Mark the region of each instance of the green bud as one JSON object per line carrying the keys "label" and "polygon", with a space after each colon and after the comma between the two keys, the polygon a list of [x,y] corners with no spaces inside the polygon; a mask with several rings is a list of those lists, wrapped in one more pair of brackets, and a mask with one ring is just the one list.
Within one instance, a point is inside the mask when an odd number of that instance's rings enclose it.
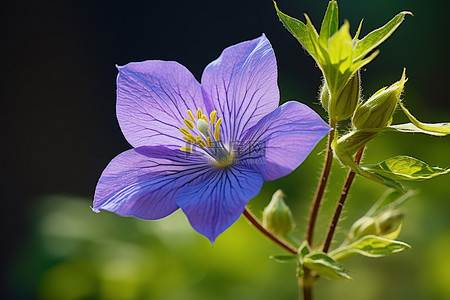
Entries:
{"label": "green bud", "polygon": [[295,225],[290,208],[286,204],[284,201],[285,196],[281,190],[277,190],[273,195],[271,201],[266,207],[263,212],[263,226],[271,230],[275,233],[282,236],[289,233],[295,229]]}
{"label": "green bud", "polygon": [[384,213],[376,217],[376,221],[378,225],[379,233],[379,235],[385,235],[390,233],[397,229],[397,228],[403,220],[404,216],[404,213],[398,210],[390,210],[392,211],[387,211]]}
{"label": "green bud", "polygon": [[329,103],[329,110],[330,116],[338,121],[344,120],[350,118],[354,113],[359,101],[360,97],[360,76],[358,71],[346,84],[343,89],[337,97],[332,97],[333,100]]}
{"label": "green bud", "polygon": [[329,104],[331,96],[330,97],[330,92],[327,85],[325,79],[320,89],[320,93],[319,97],[322,105],[324,109],[328,112],[329,110]]}
{"label": "green bud", "polygon": [[352,225],[348,238],[349,242],[351,243],[359,239],[364,236],[369,235],[376,235],[377,229],[376,231],[376,226],[375,219],[371,217],[363,216],[363,217],[359,219]]}
{"label": "green bud", "polygon": [[350,118],[353,114],[359,101],[360,95],[360,77],[358,71],[347,83],[342,90],[338,95],[331,95],[330,91],[326,82],[324,81],[321,87],[320,92],[320,100],[324,108],[329,114],[331,118],[337,121],[344,120]]}
{"label": "green bud", "polygon": [[371,140],[379,134],[379,131],[375,130],[363,130],[359,131],[352,131],[339,138],[334,147],[335,152],[338,156],[341,154],[347,153],[351,155],[355,154],[359,149],[367,144]]}
{"label": "green bud", "polygon": [[357,107],[352,119],[353,125],[358,129],[372,129],[379,128],[379,129],[387,127],[392,123],[393,115],[400,100],[400,97],[407,79],[406,78],[405,69],[399,82],[397,82],[386,88],[382,88],[373,95],[365,102]]}
{"label": "green bud", "polygon": [[364,216],[356,221],[352,226],[348,238],[349,242],[351,243],[363,237],[368,235],[383,236],[391,233],[395,231],[403,220],[404,215],[401,211],[395,210],[391,210],[383,213],[375,217],[370,217]]}

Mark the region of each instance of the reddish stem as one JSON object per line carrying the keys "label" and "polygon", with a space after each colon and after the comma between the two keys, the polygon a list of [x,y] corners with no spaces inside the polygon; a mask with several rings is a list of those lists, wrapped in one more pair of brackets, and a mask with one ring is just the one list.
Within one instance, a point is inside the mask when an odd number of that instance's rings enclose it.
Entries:
{"label": "reddish stem", "polygon": [[284,240],[280,237],[268,229],[264,227],[261,223],[251,211],[250,209],[246,207],[243,214],[258,230],[277,244],[293,254],[297,254],[297,248],[292,245]]}
{"label": "reddish stem", "polygon": [[[322,251],[327,253],[331,244],[334,233],[343,207],[347,197],[355,176],[355,172],[352,170],[350,170],[342,190],[341,195],[337,204],[333,218],[331,222],[328,230],[326,239]],[[364,150],[363,146],[357,153],[355,157],[355,162],[359,165]]]}
{"label": "reddish stem", "polygon": [[313,200],[309,215],[306,231],[306,240],[311,247],[313,242],[314,229],[318,213],[325,189],[329,176],[331,169],[333,158],[332,142],[334,138],[334,133],[336,125],[336,122],[330,121],[330,125],[333,129],[328,133],[326,156],[324,164],[320,178]]}

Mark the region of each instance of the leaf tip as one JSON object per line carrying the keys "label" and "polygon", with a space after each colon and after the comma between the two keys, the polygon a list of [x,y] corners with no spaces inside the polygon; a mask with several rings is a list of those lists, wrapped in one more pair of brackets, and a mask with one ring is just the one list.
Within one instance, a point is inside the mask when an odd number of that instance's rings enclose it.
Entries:
{"label": "leaf tip", "polygon": [[405,15],[409,15],[413,17],[414,17],[414,14],[412,12],[408,11],[404,11],[400,13],[403,14],[405,17]]}

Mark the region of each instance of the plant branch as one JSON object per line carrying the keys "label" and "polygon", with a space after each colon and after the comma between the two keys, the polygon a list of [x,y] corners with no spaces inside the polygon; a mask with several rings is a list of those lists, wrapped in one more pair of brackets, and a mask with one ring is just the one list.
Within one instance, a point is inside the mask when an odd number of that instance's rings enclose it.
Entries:
{"label": "plant branch", "polygon": [[[347,197],[355,176],[355,172],[352,170],[350,170],[342,190],[341,195],[337,204],[334,215],[329,227],[324,245],[322,251],[327,253],[331,244],[334,233],[343,207]],[[359,165],[364,149],[364,145],[357,153],[355,157],[355,162]]]}
{"label": "plant branch", "polygon": [[332,142],[334,138],[335,134],[336,122],[330,119],[330,126],[332,129],[328,134],[326,155],[322,171],[315,194],[313,200],[311,208],[309,214],[307,226],[306,231],[306,239],[309,245],[311,246],[313,242],[314,228],[320,206],[331,169],[333,158]]}
{"label": "plant branch", "polygon": [[245,209],[243,215],[262,233],[280,246],[282,247],[293,254],[298,254],[297,248],[292,245],[284,240],[280,237],[268,229],[264,227],[260,221],[257,218],[251,211],[248,207],[245,207]]}
{"label": "plant branch", "polygon": [[[309,283],[313,280],[313,279],[310,274],[310,270],[308,268],[304,268],[304,276],[298,279],[299,281],[299,300],[312,300],[313,298],[313,288],[312,290],[313,285]],[[303,298],[302,295],[301,290],[303,293]]]}

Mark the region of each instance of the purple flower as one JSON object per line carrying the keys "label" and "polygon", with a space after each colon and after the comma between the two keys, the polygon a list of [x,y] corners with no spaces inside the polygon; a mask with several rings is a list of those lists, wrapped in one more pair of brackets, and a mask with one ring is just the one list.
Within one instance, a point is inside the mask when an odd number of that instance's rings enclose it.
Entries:
{"label": "purple flower", "polygon": [[157,219],[165,217],[179,208],[185,213],[194,229],[214,242],[217,236],[234,223],[243,212],[248,201],[259,193],[264,181],[274,180],[290,173],[299,166],[316,144],[329,130],[328,125],[312,110],[299,102],[291,101],[279,106],[279,92],[277,84],[277,68],[273,49],[264,35],[259,38],[232,46],[224,50],[220,57],[207,66],[199,83],[185,67],[176,62],[151,60],[118,67],[119,73],[117,80],[117,117],[125,138],[134,148],[120,154],[111,161],[102,174],[96,188],[93,209],[96,213],[103,209],[124,216],[133,216],[144,219]]}

